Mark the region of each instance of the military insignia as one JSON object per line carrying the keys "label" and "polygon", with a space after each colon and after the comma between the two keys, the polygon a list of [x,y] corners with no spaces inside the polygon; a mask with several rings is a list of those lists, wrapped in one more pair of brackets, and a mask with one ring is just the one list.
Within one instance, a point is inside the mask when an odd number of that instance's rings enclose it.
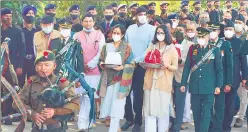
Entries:
{"label": "military insignia", "polygon": [[230,48],[230,52],[233,52],[232,48]]}
{"label": "military insignia", "polygon": [[193,55],[197,55],[197,51],[198,52],[196,48],[193,52]]}
{"label": "military insignia", "polygon": [[83,50],[82,49],[81,54],[83,54]]}
{"label": "military insignia", "polygon": [[60,81],[62,83],[66,82],[68,80],[65,78],[61,78]]}
{"label": "military insignia", "polygon": [[48,58],[49,52],[45,51],[44,50],[43,55],[45,58]]}

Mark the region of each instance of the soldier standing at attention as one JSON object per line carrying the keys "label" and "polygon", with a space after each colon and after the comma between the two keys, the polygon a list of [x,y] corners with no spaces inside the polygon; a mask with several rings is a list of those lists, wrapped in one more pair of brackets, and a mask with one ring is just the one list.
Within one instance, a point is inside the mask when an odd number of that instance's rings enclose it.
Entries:
{"label": "soldier standing at attention", "polygon": [[[242,52],[240,52],[242,45],[242,41],[236,37],[234,29],[234,24],[231,20],[227,20],[229,21],[226,21],[224,31],[225,39],[231,43],[233,54],[233,85],[232,83],[231,91],[225,95],[225,111],[224,120],[222,125],[223,131],[228,132],[232,131],[231,130],[231,124],[233,119],[235,107],[235,99],[237,95],[237,90],[240,85],[241,81],[242,83],[243,88],[247,79],[248,73],[247,56],[240,53]],[[242,75],[239,74],[242,73]]]}
{"label": "soldier standing at attention", "polygon": [[[7,38],[10,38],[10,40],[9,44],[5,43],[2,43],[1,46],[6,48],[6,50],[8,53],[10,60],[11,63],[14,67],[14,69],[18,77],[18,80],[20,80],[23,72],[23,68],[25,56],[25,40],[24,35],[22,30],[19,26],[12,24],[12,11],[8,8],[2,8],[1,11],[1,42],[5,42],[3,41]],[[11,103],[13,102],[12,97],[3,102],[2,112],[2,116],[6,116],[10,114],[14,113],[14,109],[12,108]],[[3,69],[2,76],[4,76],[8,82],[9,81],[12,85],[12,74],[9,69],[10,69],[9,66],[8,61],[7,61],[3,63],[8,66],[5,68],[7,69]],[[9,120],[4,121],[6,122],[2,122],[6,125],[11,125],[13,121]],[[7,60],[8,59],[6,57],[5,60]]]}
{"label": "soldier standing at attention", "polygon": [[219,47],[220,47],[221,54],[223,67],[223,87],[222,87],[219,95],[215,95],[215,102],[213,108],[211,121],[210,125],[209,132],[219,132],[223,131],[222,128],[222,124],[224,119],[225,101],[225,93],[226,93],[230,92],[232,84],[233,84],[233,77],[232,79],[233,73],[233,55],[231,46],[230,42],[220,38],[218,36],[220,32],[220,23],[216,22],[208,22],[208,28],[213,31],[210,34],[210,43],[216,46],[222,43]]}
{"label": "soldier standing at attention", "polygon": [[161,15],[160,13],[160,18],[163,20],[167,18],[168,16],[167,10],[168,10],[169,3],[167,2],[162,2],[160,5]]}
{"label": "soldier standing at attention", "polygon": [[49,49],[50,43],[50,41],[56,38],[60,38],[61,36],[60,32],[56,30],[54,30],[54,18],[48,15],[46,15],[42,17],[41,22],[41,26],[42,30],[38,32],[37,31],[34,35],[34,40],[33,38],[34,44],[34,54],[36,55],[45,50]]}
{"label": "soldier standing at attention", "polygon": [[139,4],[137,3],[133,3],[129,5],[129,10],[131,14],[130,16],[129,16],[132,21],[132,24],[135,24],[136,22],[136,10],[139,6]]}
{"label": "soldier standing at attention", "polygon": [[[82,28],[80,17],[79,19],[80,15],[80,9],[79,5],[75,4],[73,5],[69,8],[70,16],[68,18],[70,22],[71,20],[72,24],[72,28],[71,29],[72,35],[73,37],[74,33],[81,31],[83,27]],[[58,23],[59,25],[59,22]]]}
{"label": "soldier standing at attention", "polygon": [[37,12],[36,7],[35,7],[31,5],[26,5],[22,10],[22,15],[24,20],[23,24],[23,28],[22,28],[25,38],[26,55],[25,57],[23,69],[23,73],[21,79],[21,81],[19,81],[19,86],[22,88],[25,82],[26,74],[28,78],[34,75],[35,75],[34,63],[35,59],[34,50],[33,37],[34,39],[34,33],[38,31],[39,30],[35,27],[34,23],[36,12]]}
{"label": "soldier standing at attention", "polygon": [[[188,53],[185,64],[181,82],[181,86],[180,90],[185,93],[188,80],[190,76],[189,83],[189,93],[191,93],[191,106],[193,113],[194,123],[196,132],[208,132],[211,116],[211,112],[212,106],[214,102],[214,94],[219,94],[223,81],[223,72],[221,59],[220,50],[218,47],[214,47],[213,45],[209,45],[209,38],[210,30],[204,28],[198,27],[197,30],[198,31],[197,36],[197,40],[198,44],[191,46]],[[200,65],[198,63],[206,54],[206,53],[211,50],[214,52]],[[190,74],[192,68],[196,70]],[[194,68],[196,66],[199,68]]]}
{"label": "soldier standing at attention", "polygon": [[47,4],[45,8],[44,7],[45,13],[46,15],[50,15],[51,16],[54,18],[54,22],[55,26],[54,24],[54,29],[58,30],[58,26],[59,27],[57,23],[57,22],[59,19],[55,17],[56,15],[56,10],[57,6],[54,4]]}
{"label": "soldier standing at attention", "polygon": [[[50,51],[46,50],[44,51],[39,53],[35,61],[35,68],[37,75],[32,77],[28,80],[24,86],[23,90],[19,94],[21,99],[31,118],[33,122],[32,128],[32,132],[38,132],[42,131],[53,132],[65,132],[67,128],[65,120],[60,122],[56,120],[54,120],[54,116],[61,116],[69,114],[75,111],[75,110],[79,110],[79,101],[78,99],[72,100],[73,101],[67,103],[63,106],[55,108],[44,108],[43,110],[43,103],[45,103],[38,99],[38,95],[43,91],[50,87],[50,81],[53,85],[55,83],[58,77],[54,75],[53,71],[56,67],[55,58],[55,54]],[[62,90],[63,89],[69,85],[69,81],[61,79],[58,84],[58,90]],[[65,93],[65,98],[67,98],[75,96],[75,93],[73,87],[70,87]],[[38,127],[43,123],[44,129]],[[13,107],[17,109],[17,107],[15,103],[13,103]]]}

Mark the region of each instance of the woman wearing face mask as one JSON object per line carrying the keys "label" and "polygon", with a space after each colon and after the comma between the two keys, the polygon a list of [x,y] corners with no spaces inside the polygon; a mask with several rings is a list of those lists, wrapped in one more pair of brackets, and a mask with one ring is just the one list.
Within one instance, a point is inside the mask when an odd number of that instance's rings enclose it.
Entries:
{"label": "woman wearing face mask", "polygon": [[[111,119],[110,121],[110,125],[109,132],[115,132],[120,131],[120,120],[124,118],[126,100],[126,96],[128,95],[130,91],[131,81],[134,69],[133,57],[132,52],[130,45],[126,43],[123,39],[124,33],[125,35],[125,31],[124,27],[118,24],[114,28],[113,26],[112,35],[113,42],[109,43],[106,44],[102,49],[100,59],[100,67],[102,68],[102,72],[100,84],[99,83],[100,89],[99,94],[103,99],[103,101],[101,105],[100,118]],[[106,68],[105,65],[106,63],[116,64],[116,61],[122,63],[119,65],[114,66],[116,67],[110,68]],[[120,55],[120,59],[109,55],[112,54],[116,54],[116,56]],[[108,57],[111,57],[112,62],[108,61],[110,58]]]}
{"label": "woman wearing face mask", "polygon": [[[88,13],[82,17],[82,20],[83,30],[79,32],[74,35],[74,39],[79,41],[83,50],[84,62],[84,67],[85,79],[86,81],[91,87],[96,89],[100,80],[100,71],[98,65],[99,61],[100,53],[104,44],[105,44],[105,38],[103,34],[100,30],[96,30],[94,29],[95,21],[94,17],[92,14]],[[88,96],[83,96],[82,99],[80,106],[81,108],[79,113],[78,126],[79,130],[85,130],[89,128],[89,116],[88,117],[90,110],[90,101]],[[99,103],[100,102],[99,97],[95,91],[95,98],[98,102]],[[77,91],[82,92],[85,90],[81,87],[79,87]],[[99,110],[100,109],[96,110],[98,115]],[[90,125],[91,128],[93,126],[91,125]]]}
{"label": "woman wearing face mask", "polygon": [[178,55],[177,51],[172,43],[171,35],[168,29],[165,25],[161,25],[157,27],[152,45],[148,48],[147,53],[155,49],[159,50],[161,57],[161,62],[163,66],[160,69],[146,68],[146,72],[144,82],[144,104],[143,109],[144,107],[145,123],[145,132],[164,132],[169,129],[170,105],[172,98],[171,93],[172,95],[172,81],[174,76],[173,72],[177,70],[178,66]]}
{"label": "woman wearing face mask", "polygon": [[37,31],[34,35],[34,43],[35,47],[34,50],[34,54],[36,55],[41,52],[48,49],[50,44],[51,40],[58,38],[62,37],[61,36],[60,32],[56,30],[54,30],[54,18],[48,15],[46,15],[42,17],[41,22],[41,28],[42,30],[38,32]]}

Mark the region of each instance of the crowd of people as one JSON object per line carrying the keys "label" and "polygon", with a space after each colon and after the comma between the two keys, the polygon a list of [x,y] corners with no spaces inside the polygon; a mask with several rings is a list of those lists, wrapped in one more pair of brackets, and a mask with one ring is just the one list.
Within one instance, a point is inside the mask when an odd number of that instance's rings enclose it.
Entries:
{"label": "crowd of people", "polygon": [[[240,7],[235,10],[232,6],[233,1],[225,1],[225,9],[220,8],[220,0],[208,0],[207,9],[203,9],[199,0],[190,5],[187,1],[182,1],[178,12],[169,13],[170,3],[162,2],[158,5],[154,2],[144,5],[133,3],[129,5],[113,3],[107,6],[102,10],[103,16],[98,15],[99,10],[93,5],[88,6],[85,12],[80,11],[80,5],[71,5],[69,9],[69,15],[62,18],[56,18],[56,4],[47,4],[42,18],[36,18],[37,8],[31,5],[27,5],[22,9],[23,25],[12,25],[12,11],[8,8],[1,8],[1,48],[6,50],[2,59],[2,76],[13,85],[13,74],[10,70],[12,64],[18,79],[20,90],[19,95],[28,113],[28,120],[33,121],[32,132],[36,132],[45,130],[51,132],[62,132],[67,130],[67,122],[74,121],[76,111],[79,111],[77,122],[79,131],[86,131],[96,125],[95,118],[100,119],[109,128],[109,132],[127,131],[131,126],[133,132],[140,132],[144,116],[145,124],[145,132],[177,132],[188,128],[188,123],[194,121],[195,132],[231,132],[233,117],[238,115],[233,127],[243,127],[244,118],[248,119],[248,112],[247,108],[248,100],[248,57],[248,2],[243,0],[238,1]],[[74,81],[77,77],[76,73],[81,74],[89,86],[94,89],[93,106],[91,94],[86,94],[59,107],[45,106],[40,97],[44,92],[56,84],[56,89],[64,91],[64,98],[69,98],[89,91],[83,84]],[[13,98],[11,97],[2,102],[2,116],[7,116],[17,112],[18,104],[13,102]],[[18,121],[19,118],[9,118],[1,122],[11,126],[13,121]],[[160,6],[161,14],[156,16],[156,6]],[[1,91],[3,95],[8,94],[7,90],[3,88]],[[124,125],[120,127],[120,120],[126,120]],[[194,6],[193,12],[188,8]],[[6,38],[10,39],[9,43],[5,42]],[[193,114],[193,119],[191,119],[191,110]],[[92,119],[92,110],[94,115]]]}

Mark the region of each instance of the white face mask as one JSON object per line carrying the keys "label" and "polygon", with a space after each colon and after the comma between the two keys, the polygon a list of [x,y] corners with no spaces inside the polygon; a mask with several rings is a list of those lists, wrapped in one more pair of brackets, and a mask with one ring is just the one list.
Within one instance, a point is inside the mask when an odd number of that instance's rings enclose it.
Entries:
{"label": "white face mask", "polygon": [[206,45],[206,43],[205,39],[199,39],[198,37],[197,42],[200,43],[198,44],[202,46]]}
{"label": "white face mask", "polygon": [[71,30],[69,29],[61,29],[60,34],[61,32],[61,35],[65,38],[69,37],[71,33]]}
{"label": "white face mask", "polygon": [[93,31],[94,28],[93,27],[89,29],[83,28],[83,29],[85,32],[90,33],[92,31]]}
{"label": "white face mask", "polygon": [[156,36],[159,42],[160,41],[164,41],[165,37],[165,35],[157,34],[157,36]]}
{"label": "white face mask", "polygon": [[243,29],[243,25],[241,24],[234,24],[235,30],[237,32],[241,32]]}
{"label": "white face mask", "polygon": [[46,27],[42,27],[42,31],[46,34],[47,34],[51,33],[54,27],[53,25]]}
{"label": "white face mask", "polygon": [[143,24],[147,23],[147,18],[144,14],[143,16],[138,16],[138,19],[141,24]]}
{"label": "white face mask", "polygon": [[172,24],[172,28],[175,29],[178,25],[178,23],[177,22],[173,22]]}
{"label": "white face mask", "polygon": [[225,31],[224,30],[224,34],[226,38],[232,38],[234,36],[234,32],[229,30]]}
{"label": "white face mask", "polygon": [[210,35],[210,39],[216,39],[218,36],[218,32],[211,32]]}
{"label": "white face mask", "polygon": [[189,38],[193,38],[195,35],[195,33],[189,32],[191,33],[187,33],[187,35]]}
{"label": "white face mask", "polygon": [[114,42],[117,42],[121,40],[121,36],[119,35],[112,35],[112,40],[113,38]]}

